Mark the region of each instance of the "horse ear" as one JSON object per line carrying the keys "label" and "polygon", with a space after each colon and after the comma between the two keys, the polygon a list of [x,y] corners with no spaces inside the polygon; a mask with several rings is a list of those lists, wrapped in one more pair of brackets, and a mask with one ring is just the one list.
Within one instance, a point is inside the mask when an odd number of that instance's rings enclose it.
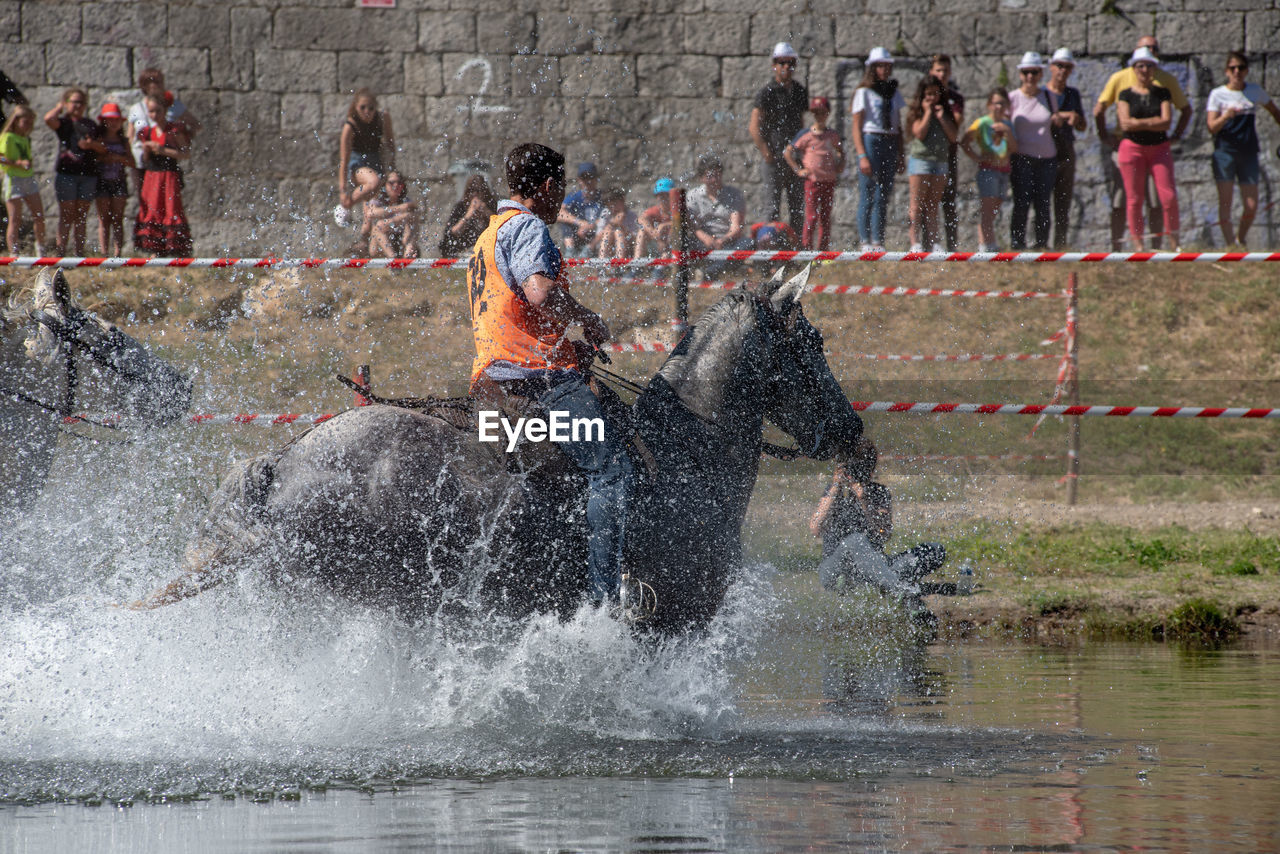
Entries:
{"label": "horse ear", "polygon": [[[809,288],[809,281],[812,265],[809,264],[798,274],[776,289],[770,296],[770,301],[776,312],[782,313],[790,308],[792,304],[797,304]],[[782,275],[781,269],[775,276],[775,280],[780,279]]]}

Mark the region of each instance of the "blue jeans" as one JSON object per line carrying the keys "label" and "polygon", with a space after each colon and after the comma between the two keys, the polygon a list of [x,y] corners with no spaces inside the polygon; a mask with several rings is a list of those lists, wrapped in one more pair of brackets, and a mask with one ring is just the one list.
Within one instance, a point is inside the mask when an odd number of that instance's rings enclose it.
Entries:
{"label": "blue jeans", "polygon": [[603,441],[592,441],[592,431],[584,431],[581,440],[558,443],[558,447],[587,475],[589,489],[586,517],[589,530],[588,549],[588,579],[592,600],[599,602],[617,595],[620,587],[622,559],[625,537],[627,502],[633,476],[624,438],[606,418],[600,402],[579,374],[557,372],[556,377],[566,377],[538,396],[537,400],[546,410],[567,412],[570,419],[601,419],[605,425]]}
{"label": "blue jeans", "polygon": [[1014,154],[1011,158],[1011,169],[1010,180],[1013,196],[1013,206],[1010,220],[1011,246],[1015,251],[1026,249],[1028,212],[1031,206],[1035,206],[1035,248],[1044,249],[1048,247],[1050,237],[1052,196],[1058,164],[1055,158],[1040,158]]}
{"label": "blue jeans", "polygon": [[858,176],[860,196],[857,214],[857,223],[860,240],[865,244],[883,245],[887,216],[887,207],[897,169],[900,139],[897,135],[866,133],[863,138],[872,175],[862,173],[859,166]]}

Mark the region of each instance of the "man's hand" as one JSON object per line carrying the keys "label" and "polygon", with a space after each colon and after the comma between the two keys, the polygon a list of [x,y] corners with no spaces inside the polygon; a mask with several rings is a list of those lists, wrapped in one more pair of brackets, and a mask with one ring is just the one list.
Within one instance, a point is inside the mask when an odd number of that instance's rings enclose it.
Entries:
{"label": "man's hand", "polygon": [[591,312],[587,316],[582,318],[582,325],[585,339],[595,347],[599,347],[605,343],[612,337],[607,325],[598,314]]}

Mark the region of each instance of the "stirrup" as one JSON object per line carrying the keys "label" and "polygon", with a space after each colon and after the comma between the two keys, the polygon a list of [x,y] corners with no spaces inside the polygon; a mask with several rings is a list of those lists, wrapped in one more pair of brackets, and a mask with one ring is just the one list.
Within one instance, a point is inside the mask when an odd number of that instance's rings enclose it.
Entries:
{"label": "stirrup", "polygon": [[642,622],[656,615],[658,601],[656,591],[648,584],[635,578],[628,573],[623,573],[619,589],[617,610],[619,617],[626,622],[634,624]]}

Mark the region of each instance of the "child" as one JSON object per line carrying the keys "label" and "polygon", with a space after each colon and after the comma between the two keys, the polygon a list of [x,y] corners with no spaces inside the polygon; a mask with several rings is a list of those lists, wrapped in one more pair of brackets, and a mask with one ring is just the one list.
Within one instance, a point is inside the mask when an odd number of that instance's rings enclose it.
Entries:
{"label": "child", "polygon": [[[979,230],[981,252],[998,252],[994,229],[995,218],[1009,190],[1010,159],[1016,151],[1016,143],[1012,128],[1008,123],[1009,99],[1005,88],[997,87],[990,92],[987,101],[987,115],[976,119],[967,130],[960,144],[965,153],[978,163],[977,183],[981,200],[981,220]],[[977,153],[971,146],[976,142]]]}
{"label": "child", "polygon": [[655,183],[653,193],[658,202],[641,213],[638,218],[639,230],[637,234],[634,257],[640,258],[649,257],[645,254],[648,244],[652,244],[654,248],[654,255],[663,255],[670,251],[672,218],[670,203],[670,191],[676,187],[671,178],[660,178]]}
{"label": "child", "polygon": [[944,105],[945,92],[941,83],[930,76],[920,81],[907,113],[906,130],[910,141],[907,148],[910,200],[911,252],[942,251],[937,226],[938,211],[948,179],[950,146],[957,140],[958,132],[953,113]]}
{"label": "child", "polygon": [[419,215],[417,203],[408,199],[406,181],[400,172],[393,170],[387,173],[383,194],[365,205],[365,219],[371,223],[371,234],[369,248],[370,256],[417,258],[419,254],[417,246]]}
{"label": "child", "polygon": [[0,132],[0,167],[3,171],[3,196],[8,215],[8,224],[6,236],[9,251],[15,255],[19,254],[19,234],[22,204],[25,202],[32,216],[36,256],[43,256],[45,233],[43,204],[32,168],[32,150],[30,136],[36,116],[30,107],[18,104]]}
{"label": "child", "polygon": [[192,248],[192,240],[183,205],[182,194],[183,177],[178,162],[189,158],[188,141],[185,131],[179,126],[169,122],[166,117],[166,104],[162,97],[152,95],[146,98],[151,125],[138,129],[136,136],[143,150],[143,177],[133,241],[136,250],[166,257],[190,257]]}
{"label": "child", "polygon": [[[836,183],[845,165],[845,157],[839,133],[826,127],[830,112],[830,101],[824,97],[814,97],[808,106],[814,117],[814,124],[797,135],[784,152],[784,157],[794,172],[804,179],[804,224],[801,239],[805,249],[827,250],[830,244],[831,214]],[[797,164],[797,155],[802,159]]]}
{"label": "child", "polygon": [[75,253],[84,256],[86,221],[90,206],[97,194],[97,155],[106,149],[96,138],[97,124],[85,115],[88,108],[88,95],[82,88],[68,88],[60,100],[44,117],[45,124],[57,135],[60,147],[55,166],[55,193],[59,210],[56,244],[58,253],[65,254],[69,240],[74,241]]}
{"label": "child", "polygon": [[105,103],[98,114],[99,138],[106,150],[98,159],[98,179],[96,205],[99,223],[98,227],[99,247],[105,256],[123,256],[123,219],[128,196],[128,184],[125,167],[135,168],[135,162],[125,130],[125,120],[117,104]]}
{"label": "child", "polygon": [[640,228],[639,221],[635,214],[627,208],[625,191],[619,188],[611,188],[604,193],[602,198],[605,208],[597,220],[595,241],[598,246],[598,258],[621,258],[628,257],[628,250],[635,245]]}
{"label": "child", "polygon": [[[338,186],[339,192],[339,204],[334,210],[335,222],[343,228],[350,223],[350,208],[375,198],[381,188],[386,173],[394,168],[395,145],[391,117],[378,109],[378,100],[369,88],[361,88],[355,92],[340,133]],[[369,220],[362,224],[360,236],[352,248],[353,254],[359,255],[368,252],[372,226]]]}

